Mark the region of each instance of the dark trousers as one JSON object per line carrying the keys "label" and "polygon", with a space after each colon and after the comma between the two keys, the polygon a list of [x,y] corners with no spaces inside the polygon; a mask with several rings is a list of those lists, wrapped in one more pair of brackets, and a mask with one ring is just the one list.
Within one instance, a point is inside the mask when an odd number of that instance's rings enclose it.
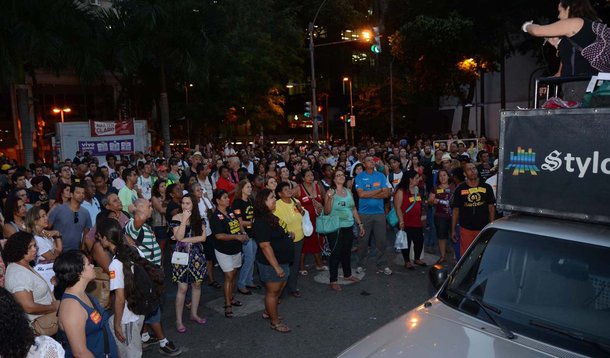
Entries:
{"label": "dark trousers", "polygon": [[403,258],[406,263],[410,261],[409,254],[410,249],[412,245],[414,245],[413,250],[414,248],[414,260],[419,260],[423,249],[423,230],[420,226],[420,228],[404,228],[405,233],[406,231],[409,247],[409,249],[402,249],[401,251]]}
{"label": "dark trousers", "polygon": [[327,234],[326,237],[328,241],[331,252],[329,263],[330,282],[337,282],[338,276],[338,270],[339,264],[341,264],[344,277],[349,277],[352,275],[351,268],[351,250],[354,238],[353,227],[348,227],[344,228],[341,228],[338,232]]}
{"label": "dark trousers", "polygon": [[294,244],[294,255],[293,260],[290,265],[289,268],[290,271],[286,286],[285,287],[281,296],[283,299],[287,294],[295,292],[298,290],[297,285],[298,278],[300,274],[299,272],[300,266],[300,258],[303,246],[304,239]]}

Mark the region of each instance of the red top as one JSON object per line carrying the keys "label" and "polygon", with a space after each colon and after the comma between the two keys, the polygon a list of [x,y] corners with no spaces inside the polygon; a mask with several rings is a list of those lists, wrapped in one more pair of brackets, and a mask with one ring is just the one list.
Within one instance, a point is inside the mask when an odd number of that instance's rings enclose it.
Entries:
{"label": "red top", "polygon": [[[421,218],[422,212],[422,198],[420,194],[414,195],[407,190],[402,189],[403,197],[401,207],[401,211],[403,214],[403,218],[405,227],[412,228],[418,228],[422,227],[422,222]],[[404,213],[413,203],[415,201],[415,205],[407,212],[409,213]]]}
{"label": "red top", "polygon": [[231,182],[223,177],[219,177],[217,181],[216,186],[217,189],[221,189],[226,191],[231,194],[229,194],[230,205],[232,204],[234,193],[229,192],[233,191],[236,186],[236,185]]}

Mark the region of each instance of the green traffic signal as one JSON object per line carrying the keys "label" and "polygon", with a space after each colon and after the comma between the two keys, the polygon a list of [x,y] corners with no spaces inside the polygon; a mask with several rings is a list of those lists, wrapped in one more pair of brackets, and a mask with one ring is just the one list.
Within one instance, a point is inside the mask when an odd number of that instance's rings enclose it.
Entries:
{"label": "green traffic signal", "polygon": [[371,50],[372,52],[377,54],[381,53],[381,47],[375,44],[374,44],[371,46]]}

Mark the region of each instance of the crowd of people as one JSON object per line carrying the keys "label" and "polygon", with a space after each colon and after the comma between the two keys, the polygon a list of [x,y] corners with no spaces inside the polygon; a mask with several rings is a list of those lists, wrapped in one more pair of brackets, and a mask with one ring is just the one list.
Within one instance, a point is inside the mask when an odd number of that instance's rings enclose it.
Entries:
{"label": "crowd of people", "polygon": [[118,157],[109,153],[102,161],[84,152],[62,162],[55,170],[41,161],[26,168],[7,163],[0,166],[0,197],[2,201],[2,258],[0,262],[0,336],[17,327],[21,338],[0,343],[0,356],[25,356],[41,350],[67,356],[92,357],[104,356],[136,357],[155,345],[163,355],[174,356],[182,353],[165,334],[167,324],[161,321],[166,273],[177,286],[175,330],[179,333],[187,333],[189,324],[207,324],[199,309],[202,286],[206,285],[224,294],[224,316],[231,319],[242,304],[237,297],[265,288],[263,319],[268,319],[273,330],[284,333],[292,331],[279,315],[278,303],[286,297],[300,298],[299,278],[315,272],[329,271],[329,290],[341,292],[341,283],[356,282],[367,269],[392,276],[393,270],[389,253],[397,232],[405,231],[410,249],[401,249],[407,271],[426,264],[422,259],[424,251],[439,253],[437,264],[453,264],[487,223],[495,219],[494,198],[497,149],[483,137],[470,142],[450,136],[442,140],[422,139],[364,143],[361,147],[301,144],[295,142],[240,145],[211,143],[165,157],[160,153],[140,153]]}

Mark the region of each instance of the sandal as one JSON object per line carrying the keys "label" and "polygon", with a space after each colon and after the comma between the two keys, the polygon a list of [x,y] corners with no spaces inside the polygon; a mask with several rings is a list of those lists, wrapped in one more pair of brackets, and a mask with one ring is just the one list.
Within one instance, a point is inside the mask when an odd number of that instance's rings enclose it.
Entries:
{"label": "sandal", "polygon": [[409,262],[407,263],[405,263],[405,268],[409,270],[416,270],[416,268]]}
{"label": "sandal", "polygon": [[232,306],[240,307],[244,305],[239,301],[237,300],[232,300],[231,303]]}
{"label": "sandal", "polygon": [[327,266],[325,265],[321,266],[316,266],[316,270],[319,271],[327,271],[329,270]]}
{"label": "sandal", "polygon": [[223,307],[225,312],[224,313],[225,317],[228,318],[233,318],[232,306],[230,305],[226,305],[224,306]]}
{"label": "sandal", "polygon": [[445,257],[440,257],[435,264],[436,265],[442,264],[447,262],[446,261]]}
{"label": "sandal", "polygon": [[358,278],[353,276],[345,277],[344,276],[344,280],[345,280],[357,283],[358,282],[360,282],[360,278],[359,280]]}
{"label": "sandal", "polygon": [[243,290],[239,288],[237,290],[240,294],[247,295],[252,295],[252,291],[251,291],[248,289],[243,289]]}
{"label": "sandal", "polygon": [[208,286],[213,287],[218,289],[222,287],[220,283],[216,281],[211,281],[213,282],[208,283]]}
{"label": "sandal", "polygon": [[428,265],[424,262],[420,260],[417,261],[414,261],[414,262],[416,265],[424,267]]}
{"label": "sandal", "polygon": [[342,291],[342,290],[341,286],[337,283],[336,282],[334,283],[330,283],[330,288],[335,291],[338,292]]}
{"label": "sandal", "polygon": [[300,270],[299,273],[299,274],[303,276],[307,276],[308,275],[308,271],[304,270]]}
{"label": "sandal", "polygon": [[281,333],[287,333],[291,332],[291,329],[286,325],[280,322],[280,323],[275,324],[271,324],[271,329]]}
{"label": "sandal", "polygon": [[292,292],[289,294],[296,298],[300,298],[301,296],[301,294],[299,290]]}
{"label": "sandal", "polygon": [[[265,312],[262,313],[262,318],[265,319],[270,319],[270,315]],[[283,318],[280,316],[278,316],[278,319],[280,320]]]}

